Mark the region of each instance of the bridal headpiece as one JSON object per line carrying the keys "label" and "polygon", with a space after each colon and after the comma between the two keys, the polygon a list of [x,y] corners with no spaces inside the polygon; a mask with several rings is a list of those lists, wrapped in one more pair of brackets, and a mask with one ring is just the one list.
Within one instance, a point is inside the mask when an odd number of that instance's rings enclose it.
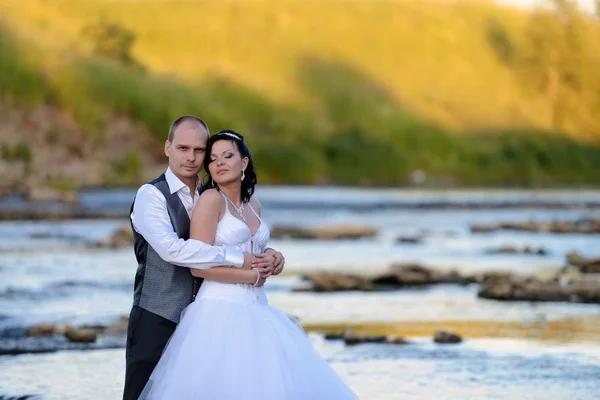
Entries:
{"label": "bridal headpiece", "polygon": [[244,142],[244,139],[242,138],[241,137],[229,132],[220,132],[219,135],[224,135],[235,139]]}

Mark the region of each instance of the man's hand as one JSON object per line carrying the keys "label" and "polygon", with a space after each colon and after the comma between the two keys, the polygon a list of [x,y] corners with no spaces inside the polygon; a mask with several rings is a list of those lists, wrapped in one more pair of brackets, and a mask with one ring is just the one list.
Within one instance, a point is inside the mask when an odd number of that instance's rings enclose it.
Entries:
{"label": "man's hand", "polygon": [[265,253],[270,255],[274,257],[275,260],[274,265],[275,269],[274,270],[273,275],[277,275],[281,273],[283,270],[285,263],[285,259],[282,253],[270,248],[265,251]]}
{"label": "man's hand", "polygon": [[273,256],[269,254],[263,253],[261,254],[255,254],[252,263],[252,268],[255,268],[259,270],[263,278],[267,278],[272,275],[275,269],[275,260]]}

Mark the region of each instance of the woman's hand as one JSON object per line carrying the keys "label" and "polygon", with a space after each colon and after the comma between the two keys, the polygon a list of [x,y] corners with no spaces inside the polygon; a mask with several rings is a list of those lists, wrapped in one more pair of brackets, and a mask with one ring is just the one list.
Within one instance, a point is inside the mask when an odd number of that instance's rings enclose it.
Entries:
{"label": "woman's hand", "polygon": [[274,265],[275,269],[272,275],[277,275],[281,273],[283,271],[285,263],[285,259],[282,253],[270,248],[265,251],[266,254],[269,254],[274,257],[275,260]]}

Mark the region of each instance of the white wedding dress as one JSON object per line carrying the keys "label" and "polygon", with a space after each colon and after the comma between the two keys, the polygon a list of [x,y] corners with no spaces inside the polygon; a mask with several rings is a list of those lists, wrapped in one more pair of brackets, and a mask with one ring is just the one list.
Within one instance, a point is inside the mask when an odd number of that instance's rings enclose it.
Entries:
{"label": "white wedding dress", "polygon": [[[314,349],[301,327],[281,311],[270,306],[263,288],[242,284],[226,284],[204,280],[194,302],[184,310],[180,321],[140,398],[146,400],[336,400],[357,399],[357,397],[320,355]],[[226,213],[218,223],[215,238],[215,245],[235,248],[256,253],[263,252],[270,237],[269,230],[259,217],[260,224],[256,234],[252,236],[250,229],[244,222],[232,215],[226,203]]]}

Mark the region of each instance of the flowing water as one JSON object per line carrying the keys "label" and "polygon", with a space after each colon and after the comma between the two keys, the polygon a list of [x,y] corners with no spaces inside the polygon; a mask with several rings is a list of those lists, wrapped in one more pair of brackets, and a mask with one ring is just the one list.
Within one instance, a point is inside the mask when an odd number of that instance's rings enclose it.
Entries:
{"label": "flowing water", "polygon": [[[349,292],[339,293],[293,292],[292,288],[304,285],[298,275],[313,270],[376,272],[395,262],[417,262],[433,268],[453,268],[463,271],[507,270],[527,274],[564,266],[566,254],[574,250],[587,257],[600,255],[600,235],[536,233],[499,231],[488,234],[471,234],[470,224],[533,220],[546,221],[600,216],[600,210],[584,206],[599,200],[600,194],[591,191],[578,194],[546,193],[542,199],[580,206],[576,208],[549,208],[535,205],[541,195],[527,192],[450,192],[437,195],[423,192],[279,188],[267,188],[256,195],[263,201],[264,218],[270,226],[281,225],[359,224],[375,227],[380,234],[372,239],[330,241],[275,239],[269,245],[283,252],[287,260],[285,275],[271,279],[266,285],[271,303],[300,319],[314,345],[363,399],[598,399],[600,391],[600,305],[588,304],[505,302],[478,299],[476,286],[442,285],[376,293]],[[97,249],[88,245],[109,235],[126,221],[124,218],[93,220],[0,222],[0,352],[0,396],[33,394],[45,399],[116,399],[121,397],[124,367],[124,336],[102,337],[93,350],[78,348],[56,338],[45,340],[23,337],[23,330],[42,321],[60,324],[110,324],[129,312],[132,299],[132,283],[136,267],[132,249]],[[408,337],[409,345],[364,344],[346,347],[342,341],[327,340],[317,331],[350,325],[359,329],[377,329]],[[94,192],[81,198],[90,207],[125,210],[135,192],[129,191]],[[512,254],[491,256],[486,250],[504,245],[543,247],[548,255]],[[460,332],[465,340],[459,345],[437,345],[431,340],[434,329],[449,328]],[[419,244],[398,244],[398,236],[420,237]],[[451,208],[452,202],[475,204],[477,208]],[[530,202],[526,208],[513,206],[510,202]],[[9,355],[11,349],[19,349],[19,355]]]}

